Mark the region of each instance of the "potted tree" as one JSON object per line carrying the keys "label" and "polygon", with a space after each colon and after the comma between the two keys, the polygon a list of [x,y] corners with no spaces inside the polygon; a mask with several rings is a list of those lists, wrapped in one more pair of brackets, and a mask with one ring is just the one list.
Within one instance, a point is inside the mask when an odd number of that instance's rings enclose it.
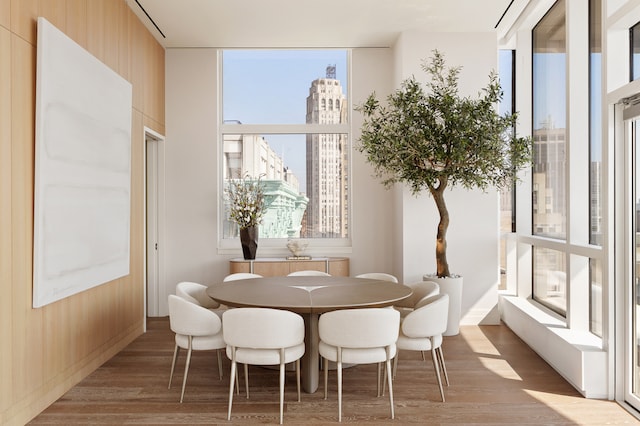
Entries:
{"label": "potted tree", "polygon": [[447,257],[447,233],[450,218],[445,199],[446,189],[456,186],[485,190],[490,187],[503,188],[510,186],[517,177],[518,170],[531,162],[531,138],[515,136],[516,113],[498,114],[497,104],[503,97],[497,74],[493,70],[489,75],[489,81],[475,99],[458,94],[459,67],[446,67],[443,54],[434,49],[431,61],[423,60],[422,68],[431,79],[423,85],[413,77],[403,81],[400,88],[387,97],[386,105],[381,104],[373,92],[362,105],[355,108],[365,116],[357,149],[366,155],[366,160],[373,165],[375,174],[387,188],[396,183],[407,183],[415,196],[426,190],[434,199],[439,215],[436,240],[436,277],[448,281],[459,277],[459,290],[452,290],[448,334],[457,334],[460,314],[461,278],[450,272]]}

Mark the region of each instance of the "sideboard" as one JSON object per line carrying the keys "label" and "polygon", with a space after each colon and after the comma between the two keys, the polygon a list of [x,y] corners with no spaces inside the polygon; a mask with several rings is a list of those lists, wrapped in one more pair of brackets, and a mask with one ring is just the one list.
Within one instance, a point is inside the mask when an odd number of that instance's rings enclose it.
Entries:
{"label": "sideboard", "polygon": [[292,272],[304,270],[314,270],[326,272],[333,276],[349,276],[349,258],[341,257],[314,257],[309,260],[289,260],[285,258],[258,258],[254,260],[247,260],[239,258],[230,260],[229,265],[230,273],[234,273],[245,272],[258,274],[266,277],[273,276],[285,276]]}

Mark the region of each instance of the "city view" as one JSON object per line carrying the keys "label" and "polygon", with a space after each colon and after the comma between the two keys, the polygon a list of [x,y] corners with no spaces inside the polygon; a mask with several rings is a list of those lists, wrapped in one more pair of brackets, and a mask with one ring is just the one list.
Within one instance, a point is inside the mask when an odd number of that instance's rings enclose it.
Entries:
{"label": "city view", "polygon": [[[346,51],[313,51],[314,66],[305,75],[315,75],[314,79],[308,76],[304,92],[300,89],[302,82],[297,83],[298,89],[290,94],[268,92],[288,68],[285,64],[290,61],[297,74],[305,74],[294,61],[302,60],[308,65],[310,61],[305,53],[287,58],[283,58],[274,72],[269,74],[268,69],[271,58],[259,65],[249,65],[251,53],[233,51],[230,58],[224,57],[224,76],[237,74],[228,64],[236,64],[246,72],[248,67],[259,71],[243,81],[255,82],[256,78],[265,78],[264,83],[252,91],[243,86],[243,93],[224,83],[224,124],[232,130],[223,132],[223,160],[225,185],[229,179],[236,179],[246,174],[257,179],[260,175],[265,187],[266,214],[260,228],[260,238],[346,238],[348,234],[348,189],[349,139],[346,133],[288,133],[287,127],[293,124],[327,125],[348,123],[348,104],[346,94],[346,83],[339,79],[340,66],[346,67]],[[273,123],[283,128],[283,133],[261,133],[233,132],[233,127],[257,123],[273,129]],[[223,225],[223,238],[235,238],[238,234],[237,226],[226,218]],[[247,96],[243,104],[251,106],[249,115],[242,109],[226,105],[227,96],[235,99]],[[275,105],[276,101],[290,97],[282,106]],[[289,89],[297,84],[289,79],[286,85]],[[320,66],[320,60],[334,59]],[[268,89],[264,95],[258,94],[264,88]],[[229,209],[225,204],[225,215]],[[260,102],[266,98],[267,104]],[[346,76],[346,69],[341,72]]]}

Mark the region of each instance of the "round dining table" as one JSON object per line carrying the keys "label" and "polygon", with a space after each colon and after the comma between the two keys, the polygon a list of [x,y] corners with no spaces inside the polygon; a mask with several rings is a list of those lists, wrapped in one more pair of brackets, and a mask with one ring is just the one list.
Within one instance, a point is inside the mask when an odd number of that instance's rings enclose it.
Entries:
{"label": "round dining table", "polygon": [[410,296],[413,291],[409,287],[387,281],[361,278],[330,276],[281,276],[236,280],[212,285],[207,290],[207,294],[220,303],[233,307],[262,307],[288,310],[302,315],[305,322],[305,354],[301,361],[301,378],[303,389],[308,393],[313,393],[318,389],[319,371],[319,358],[318,347],[319,343],[318,326],[319,316],[325,312],[341,309],[380,307],[390,306]]}

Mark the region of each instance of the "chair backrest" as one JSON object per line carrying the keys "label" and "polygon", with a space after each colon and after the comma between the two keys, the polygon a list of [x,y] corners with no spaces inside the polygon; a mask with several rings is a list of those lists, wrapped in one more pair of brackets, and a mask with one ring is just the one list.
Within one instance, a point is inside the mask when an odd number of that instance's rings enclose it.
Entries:
{"label": "chair backrest", "polygon": [[331,276],[331,275],[327,273],[322,271],[312,270],[303,270],[301,271],[295,271],[288,274],[288,276]]}
{"label": "chair backrest", "polygon": [[219,317],[214,313],[205,308],[184,299],[175,295],[169,295],[168,298],[170,325],[171,330],[178,334],[194,336],[208,336],[218,334],[222,327],[222,323]]}
{"label": "chair backrest", "polygon": [[439,294],[426,299],[430,302],[419,307],[407,315],[404,319],[401,326],[403,334],[409,337],[416,338],[422,338],[440,335],[445,332],[447,325],[449,302],[449,298],[448,294]]}
{"label": "chair backrest", "polygon": [[418,303],[422,300],[429,297],[436,295],[440,293],[440,289],[438,284],[434,282],[430,281],[419,281],[419,282],[408,284],[408,285],[413,291],[411,295],[407,298],[397,303],[396,306],[407,308],[411,308],[415,309]]}
{"label": "chair backrest", "polygon": [[218,303],[206,294],[207,286],[193,282],[179,282],[176,287],[176,295],[182,298],[205,308],[215,308],[219,307],[219,303]]}
{"label": "chair backrest", "polygon": [[235,308],[224,312],[222,317],[223,325],[223,334],[224,340],[228,345],[242,348],[273,349],[292,347],[304,343],[305,329],[303,318],[298,314],[289,311],[267,308]]}
{"label": "chair backrest", "polygon": [[400,313],[394,309],[384,308],[363,308],[361,309],[348,309],[332,311],[322,314],[319,320],[319,335],[321,340],[331,345],[346,348],[360,348],[383,347],[393,344],[397,341],[400,323]]}
{"label": "chair backrest", "polygon": [[250,273],[246,273],[240,272],[242,273],[235,273],[227,275],[223,280],[223,282],[233,281],[237,280],[248,279],[259,278],[263,278],[263,276],[258,274]]}
{"label": "chair backrest", "polygon": [[371,272],[373,273],[367,273],[356,275],[355,278],[361,278],[372,279],[388,281],[394,283],[398,283],[398,279],[393,275],[385,273],[375,272]]}

